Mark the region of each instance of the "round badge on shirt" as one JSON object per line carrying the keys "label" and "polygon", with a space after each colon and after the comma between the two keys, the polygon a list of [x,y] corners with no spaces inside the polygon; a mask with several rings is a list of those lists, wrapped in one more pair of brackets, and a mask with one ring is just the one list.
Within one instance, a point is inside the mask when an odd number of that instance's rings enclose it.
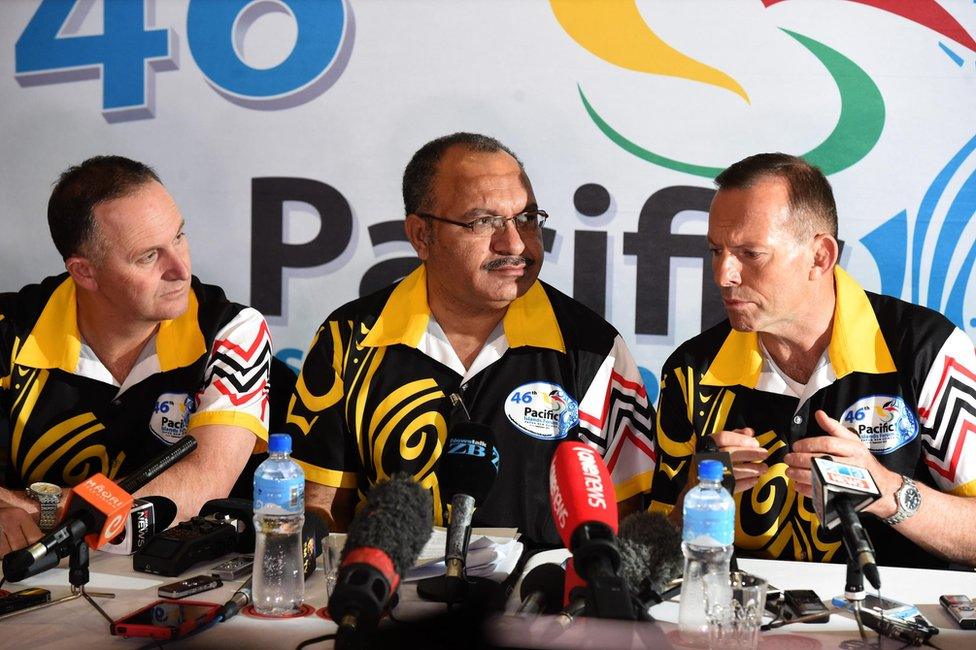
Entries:
{"label": "round badge on shirt", "polygon": [[505,413],[511,423],[518,429],[529,436],[542,440],[557,440],[565,438],[572,427],[579,422],[579,404],[558,384],[538,381],[521,385],[511,392],[505,402]]}
{"label": "round badge on shirt", "polygon": [[151,431],[161,440],[168,445],[174,444],[183,438],[186,432],[189,418],[193,409],[193,398],[185,393],[163,393],[158,398],[149,423]]}
{"label": "round badge on shirt", "polygon": [[859,436],[864,444],[875,454],[888,454],[902,447],[918,436],[919,429],[917,417],[901,397],[889,395],[873,395],[859,400],[845,410],[840,421],[843,426]]}

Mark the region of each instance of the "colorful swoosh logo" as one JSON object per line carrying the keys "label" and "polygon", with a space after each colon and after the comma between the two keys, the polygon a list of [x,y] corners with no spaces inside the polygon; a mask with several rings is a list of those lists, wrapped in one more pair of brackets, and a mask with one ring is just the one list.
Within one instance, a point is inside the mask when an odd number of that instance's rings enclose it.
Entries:
{"label": "colorful swoosh logo", "polygon": [[[596,56],[616,65],[641,72],[679,77],[728,89],[748,100],[748,96],[740,84],[723,72],[684,55],[668,45],[647,26],[636,7],[636,0],[623,0],[616,2],[586,2],[578,0],[550,0],[554,13],[563,28],[574,40]],[[885,105],[879,89],[866,72],[841,53],[809,37],[784,29],[786,33],[812,53],[824,66],[837,85],[841,103],[840,115],[834,128],[824,141],[803,155],[808,161],[820,167],[827,174],[836,173],[851,166],[866,156],[880,138],[885,120]],[[636,157],[666,168],[708,178],[716,176],[723,168],[702,165],[667,157],[638,144],[610,125],[600,114],[579,84],[578,91],[584,107],[594,124],[613,142]]]}

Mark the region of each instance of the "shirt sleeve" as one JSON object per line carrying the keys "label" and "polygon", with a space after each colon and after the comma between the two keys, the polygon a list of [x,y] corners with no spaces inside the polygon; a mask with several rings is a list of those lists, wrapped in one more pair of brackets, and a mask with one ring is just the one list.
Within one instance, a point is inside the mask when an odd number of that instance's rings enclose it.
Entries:
{"label": "shirt sleeve", "polygon": [[689,471],[696,448],[696,434],[689,415],[689,406],[687,400],[687,382],[682,375],[682,366],[668,363],[662,375],[655,430],[655,440],[656,462],[652,484],[650,510],[670,514],[689,477]]}
{"label": "shirt sleeve", "polygon": [[580,425],[589,443],[601,450],[615,487],[617,501],[621,501],[650,490],[655,458],[654,447],[651,436],[654,418],[654,409],[648,402],[647,393],[637,365],[622,338],[618,334],[610,351],[584,393],[579,405]]}
{"label": "shirt sleeve", "polygon": [[959,329],[955,329],[946,340],[936,357],[924,381],[918,402],[918,410],[922,432],[923,460],[940,490],[960,496],[976,496],[976,351],[970,338]]}
{"label": "shirt sleeve", "polygon": [[345,421],[343,410],[345,394],[342,369],[345,348],[350,336],[350,327],[330,319],[318,331],[309,348],[288,407],[286,428],[293,441],[293,458],[303,467],[307,480],[334,488],[356,488],[360,467],[355,440]]}
{"label": "shirt sleeve", "polygon": [[262,439],[266,439],[269,419],[268,391],[271,358],[273,353],[270,333],[264,317],[253,308],[245,308],[218,332],[213,344],[205,372],[203,385],[196,395],[196,408],[188,423],[188,430],[207,425],[227,425],[243,427]]}

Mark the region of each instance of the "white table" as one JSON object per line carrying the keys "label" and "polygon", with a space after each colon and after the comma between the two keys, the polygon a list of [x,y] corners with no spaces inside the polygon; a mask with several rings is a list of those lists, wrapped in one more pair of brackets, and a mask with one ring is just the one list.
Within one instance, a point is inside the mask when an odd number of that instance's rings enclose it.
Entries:
{"label": "white table", "polygon": [[[666,602],[651,609],[659,625],[578,618],[567,630],[557,626],[552,617],[523,619],[507,616],[497,618],[490,623],[494,640],[520,646],[599,648],[642,648],[667,647],[674,642],[677,602]],[[86,602],[79,599],[0,622],[0,648],[134,648],[146,644],[147,639],[124,639],[108,635],[108,623]],[[976,632],[960,631],[937,602],[942,593],[961,593],[976,597],[976,574],[893,568],[881,568],[883,596],[917,604],[926,617],[941,630],[932,642],[941,649],[976,647]],[[286,648],[293,648],[302,640],[336,631],[333,623],[315,616],[286,620],[256,620],[242,615],[173,646],[177,647]],[[114,590],[118,596],[115,600],[97,599],[110,617],[117,618],[155,600],[157,586],[177,579],[132,572],[130,557],[93,553],[90,589]],[[843,590],[845,570],[843,565],[751,560],[741,560],[740,567],[764,578],[781,588],[811,588],[826,600]],[[856,624],[846,613],[834,613],[829,624],[796,624],[763,634],[762,648],[828,649],[860,647]],[[66,569],[57,569],[15,585],[4,585],[12,591],[29,585],[49,588],[55,598],[69,593]],[[419,602],[412,584],[401,586],[402,603],[397,610],[398,617],[409,618],[443,611],[443,605]],[[308,582],[306,601],[318,608],[326,604],[325,583],[320,569]],[[227,600],[241,581],[190,598],[221,603]],[[546,552],[530,559],[528,569],[542,561],[560,560],[568,554],[563,550]],[[217,561],[190,569],[182,578],[202,573]],[[884,648],[895,648],[903,645],[887,639]]]}

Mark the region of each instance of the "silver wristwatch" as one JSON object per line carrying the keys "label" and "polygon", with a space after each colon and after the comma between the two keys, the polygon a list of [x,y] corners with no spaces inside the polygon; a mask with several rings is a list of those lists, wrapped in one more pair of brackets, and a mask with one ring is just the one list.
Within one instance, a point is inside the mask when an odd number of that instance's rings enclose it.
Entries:
{"label": "silver wristwatch", "polygon": [[895,500],[898,508],[895,514],[882,520],[887,524],[895,525],[900,523],[915,514],[920,508],[922,497],[914,481],[906,476],[902,476],[903,481],[901,486],[895,493]]}
{"label": "silver wristwatch", "polygon": [[47,533],[54,529],[57,519],[57,510],[62,492],[61,488],[54,484],[43,482],[35,482],[28,487],[26,491],[26,495],[38,502],[39,506],[39,527],[41,531]]}

